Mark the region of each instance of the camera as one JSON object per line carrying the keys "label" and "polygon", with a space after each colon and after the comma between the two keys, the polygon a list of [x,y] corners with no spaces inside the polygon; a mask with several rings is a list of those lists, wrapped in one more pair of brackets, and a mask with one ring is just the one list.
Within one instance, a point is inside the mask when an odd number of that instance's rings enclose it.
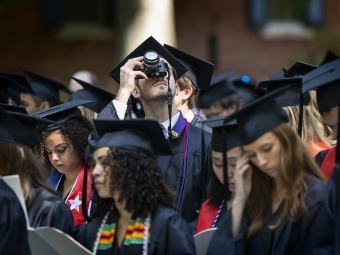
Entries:
{"label": "camera", "polygon": [[[168,65],[165,61],[161,60],[159,54],[155,51],[147,51],[144,55],[142,63],[144,67],[143,71],[137,66],[133,67],[135,71],[141,71],[146,74],[147,78],[161,77],[165,77],[168,73]],[[136,76],[136,79],[142,79],[144,78],[140,76]]]}

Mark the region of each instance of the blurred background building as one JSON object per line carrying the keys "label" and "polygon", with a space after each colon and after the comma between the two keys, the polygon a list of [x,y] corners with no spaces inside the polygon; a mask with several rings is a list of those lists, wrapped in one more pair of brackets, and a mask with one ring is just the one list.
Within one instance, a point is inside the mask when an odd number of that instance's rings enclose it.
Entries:
{"label": "blurred background building", "polygon": [[298,60],[318,65],[328,49],[340,54],[340,0],[334,0],[184,0],[31,0],[0,0],[0,71],[21,73],[25,69],[42,73],[68,84],[70,75],[80,70],[89,70],[97,76],[101,86],[113,92],[117,91],[117,84],[108,76],[108,72],[133,48],[152,35],[162,43],[167,43],[216,64],[215,75],[231,70],[248,74],[257,81],[267,79],[267,74],[280,71],[282,67],[288,67]]}

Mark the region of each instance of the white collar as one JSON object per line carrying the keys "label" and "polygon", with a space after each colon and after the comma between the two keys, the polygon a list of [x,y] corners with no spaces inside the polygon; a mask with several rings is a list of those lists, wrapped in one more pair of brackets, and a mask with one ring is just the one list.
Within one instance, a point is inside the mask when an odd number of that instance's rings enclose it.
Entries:
{"label": "white collar", "polygon": [[[167,120],[161,123],[160,124],[164,127],[163,132],[165,136],[166,140],[169,136],[168,131],[169,123],[169,119],[167,119]],[[171,130],[177,122],[179,118],[180,114],[180,111],[176,111],[178,112],[171,118]]]}
{"label": "white collar", "polygon": [[189,110],[185,116],[184,116],[187,120],[190,124],[191,123],[195,116],[192,110],[190,108]]}

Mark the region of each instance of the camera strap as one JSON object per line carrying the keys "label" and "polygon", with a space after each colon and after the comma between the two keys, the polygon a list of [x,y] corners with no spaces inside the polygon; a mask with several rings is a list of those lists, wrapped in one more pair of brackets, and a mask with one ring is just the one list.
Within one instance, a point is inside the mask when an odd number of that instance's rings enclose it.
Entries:
{"label": "camera strap", "polygon": [[169,139],[172,140],[172,129],[171,125],[172,111],[172,95],[170,85],[170,77],[171,73],[170,73],[168,65],[166,65],[168,74],[167,81],[168,79],[168,83],[167,100],[168,106],[169,120],[169,124],[168,129]]}

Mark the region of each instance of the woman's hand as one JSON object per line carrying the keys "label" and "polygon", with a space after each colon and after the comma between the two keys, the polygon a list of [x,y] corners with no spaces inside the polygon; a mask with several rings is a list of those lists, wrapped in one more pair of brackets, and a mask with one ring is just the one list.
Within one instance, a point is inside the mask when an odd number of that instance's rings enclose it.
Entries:
{"label": "woman's hand", "polygon": [[234,200],[245,203],[251,191],[252,187],[252,172],[253,170],[251,166],[249,161],[249,157],[247,155],[243,155],[237,160],[234,174],[235,184],[235,193]]}
{"label": "woman's hand", "polygon": [[253,170],[250,164],[249,159],[247,155],[243,155],[237,160],[235,169],[234,173],[235,187],[235,194],[232,207],[232,232],[235,238],[239,232],[241,222],[244,209],[248,198],[252,188],[252,172]]}

